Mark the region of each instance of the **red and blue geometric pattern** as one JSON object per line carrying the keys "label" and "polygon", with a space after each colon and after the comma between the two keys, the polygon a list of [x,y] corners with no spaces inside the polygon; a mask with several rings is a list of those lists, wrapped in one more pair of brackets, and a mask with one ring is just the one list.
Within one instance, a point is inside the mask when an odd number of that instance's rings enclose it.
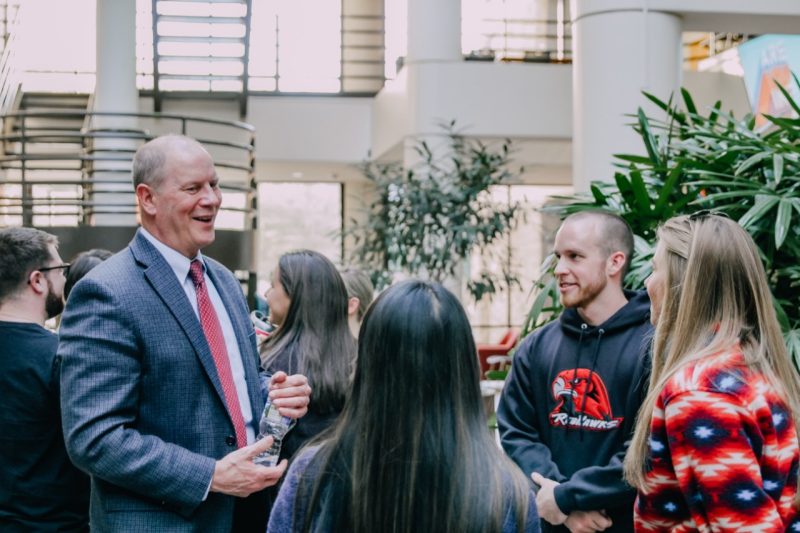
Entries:
{"label": "red and blue geometric pattern", "polygon": [[636,531],[679,533],[693,531],[708,532],[719,531],[756,532],[791,531],[800,533],[800,516],[793,504],[796,493],[800,450],[792,417],[777,391],[761,374],[745,365],[744,358],[738,349],[689,363],[671,378],[657,400],[651,425],[650,454],[645,490],[640,492],[635,507]]}

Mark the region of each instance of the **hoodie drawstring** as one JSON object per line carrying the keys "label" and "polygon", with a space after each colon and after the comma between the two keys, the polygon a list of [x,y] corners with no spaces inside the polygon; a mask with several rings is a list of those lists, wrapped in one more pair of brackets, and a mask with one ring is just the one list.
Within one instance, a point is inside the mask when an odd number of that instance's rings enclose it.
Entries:
{"label": "hoodie drawstring", "polygon": [[[592,364],[590,368],[590,372],[588,378],[588,383],[591,384],[593,375],[595,371],[601,343],[604,333],[604,329],[599,328],[592,360]],[[584,411],[586,404],[588,394],[584,394],[582,403],[579,413],[580,411],[581,416],[585,416]],[[580,425],[580,440],[583,441],[584,429],[583,422]],[[582,332],[583,334],[583,329],[586,325],[582,323]],[[577,367],[575,371],[577,373]]]}
{"label": "hoodie drawstring", "polygon": [[581,347],[584,336],[588,328],[587,324],[583,323],[581,325],[580,333],[577,346],[576,351],[575,361],[573,367],[573,373],[572,380],[574,381],[577,376],[577,371],[580,363],[580,359]]}

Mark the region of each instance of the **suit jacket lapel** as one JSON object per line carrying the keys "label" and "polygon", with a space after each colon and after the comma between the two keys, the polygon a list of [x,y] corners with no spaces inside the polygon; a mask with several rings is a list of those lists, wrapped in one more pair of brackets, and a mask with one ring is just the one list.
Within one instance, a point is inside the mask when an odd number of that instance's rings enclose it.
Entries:
{"label": "suit jacket lapel", "polygon": [[202,365],[221,401],[225,406],[225,397],[211,352],[204,333],[183,288],[179,283],[172,269],[163,257],[147,240],[138,230],[130,246],[133,256],[143,268],[145,277],[179,324],[195,351]]}

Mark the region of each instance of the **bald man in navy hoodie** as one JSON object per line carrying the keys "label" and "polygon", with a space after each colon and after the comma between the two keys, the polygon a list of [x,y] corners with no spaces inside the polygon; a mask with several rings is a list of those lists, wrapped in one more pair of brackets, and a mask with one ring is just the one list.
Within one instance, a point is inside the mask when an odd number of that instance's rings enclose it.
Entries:
{"label": "bald man in navy hoodie", "polygon": [[566,308],[558,321],[551,322],[526,338],[515,354],[512,371],[500,402],[497,417],[503,449],[538,486],[537,505],[544,531],[581,533],[597,531],[632,532],[635,491],[622,480],[622,463],[633,428],[638,408],[644,396],[649,368],[648,346],[652,331],[649,319],[650,304],[646,292],[623,291],[622,281],[629,267],[633,248],[633,237],[629,226],[621,217],[604,212],[583,212],[567,217],[556,235],[554,250],[558,261],[555,271],[562,305]]}

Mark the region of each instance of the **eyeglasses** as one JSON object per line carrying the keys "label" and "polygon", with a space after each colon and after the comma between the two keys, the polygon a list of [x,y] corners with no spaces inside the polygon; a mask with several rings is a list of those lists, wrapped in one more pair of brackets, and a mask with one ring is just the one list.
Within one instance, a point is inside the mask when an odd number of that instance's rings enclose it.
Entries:
{"label": "eyeglasses", "polygon": [[726,213],[721,211],[710,209],[703,209],[688,215],[689,220],[694,221],[700,220],[712,216],[718,216],[730,219],[730,216]]}
{"label": "eyeglasses", "polygon": [[47,267],[45,267],[34,269],[41,272],[60,269],[63,269],[63,273],[65,277],[68,276],[69,271],[71,264],[69,263],[64,263],[64,264]]}

